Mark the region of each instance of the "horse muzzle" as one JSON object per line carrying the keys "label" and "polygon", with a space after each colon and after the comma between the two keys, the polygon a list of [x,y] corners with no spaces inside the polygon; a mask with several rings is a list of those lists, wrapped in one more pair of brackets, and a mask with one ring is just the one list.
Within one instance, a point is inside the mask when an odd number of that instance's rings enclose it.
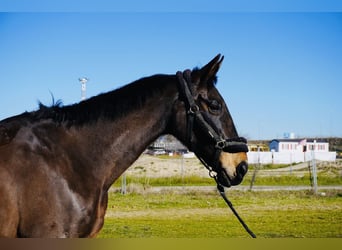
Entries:
{"label": "horse muzzle", "polygon": [[220,158],[219,163],[220,167],[217,171],[217,179],[221,185],[228,187],[240,184],[242,181],[248,170],[247,155],[246,153],[234,153],[234,154],[222,152]]}
{"label": "horse muzzle", "polygon": [[238,185],[242,182],[245,175],[248,171],[248,166],[247,162],[242,162],[237,166],[236,170],[236,174],[233,176],[229,175],[226,170],[225,168],[222,168],[220,172],[217,173],[217,179],[220,184],[226,187],[230,187],[233,186]]}

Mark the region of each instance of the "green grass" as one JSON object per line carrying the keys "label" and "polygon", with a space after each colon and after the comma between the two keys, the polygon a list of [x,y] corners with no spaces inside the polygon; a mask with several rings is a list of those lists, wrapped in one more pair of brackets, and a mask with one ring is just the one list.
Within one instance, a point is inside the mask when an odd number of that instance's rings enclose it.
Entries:
{"label": "green grass", "polygon": [[[107,213],[104,227],[98,237],[103,238],[191,238],[195,237],[204,238],[249,237],[232,213],[216,192],[208,193],[197,193],[183,194],[168,193],[156,194],[137,194],[133,193],[125,195],[117,193],[110,193]],[[320,237],[342,237],[342,193],[335,191],[327,191],[325,196],[314,196],[310,192],[302,191],[290,192],[286,191],[278,192],[250,192],[228,191],[228,195],[242,217],[258,237],[307,237],[311,238]]]}

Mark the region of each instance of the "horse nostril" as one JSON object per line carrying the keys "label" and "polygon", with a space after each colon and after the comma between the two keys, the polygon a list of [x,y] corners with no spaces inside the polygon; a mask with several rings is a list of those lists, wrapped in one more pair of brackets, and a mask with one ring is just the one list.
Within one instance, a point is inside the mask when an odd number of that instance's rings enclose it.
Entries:
{"label": "horse nostril", "polygon": [[242,177],[247,173],[248,169],[248,164],[245,162],[241,162],[238,166],[236,170],[238,175],[240,175]]}

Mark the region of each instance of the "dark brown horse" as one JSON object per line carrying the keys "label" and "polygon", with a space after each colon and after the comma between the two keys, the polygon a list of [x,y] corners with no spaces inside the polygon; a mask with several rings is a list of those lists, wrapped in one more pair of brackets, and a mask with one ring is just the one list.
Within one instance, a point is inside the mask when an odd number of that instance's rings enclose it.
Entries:
{"label": "dark brown horse", "polygon": [[163,134],[172,134],[192,150],[213,173],[217,173],[217,180],[226,187],[239,184],[247,170],[246,143],[243,138],[239,138],[231,117],[224,101],[215,87],[216,75],[223,58],[219,55],[202,68],[180,72],[175,75],[156,75],[138,80],[117,90],[99,95],[74,105],[67,106],[55,105],[49,108],[41,104],[39,110],[8,118],[0,122],[0,237],[95,237],[102,227],[107,206],[108,190],[113,183],[141,154],[156,138]]}

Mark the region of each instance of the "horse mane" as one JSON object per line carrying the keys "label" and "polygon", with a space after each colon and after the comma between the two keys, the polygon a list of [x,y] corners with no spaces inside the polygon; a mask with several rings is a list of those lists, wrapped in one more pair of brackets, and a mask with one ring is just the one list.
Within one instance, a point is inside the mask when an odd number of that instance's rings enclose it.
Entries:
{"label": "horse mane", "polygon": [[[100,118],[114,120],[138,108],[142,107],[147,100],[152,97],[160,94],[165,85],[164,83],[171,80],[175,81],[175,75],[166,75],[159,74],[148,77],[142,78],[115,90],[97,95],[88,99],[75,104],[63,106],[62,101],[60,100],[55,101],[52,95],[52,106],[47,106],[39,102],[39,109],[32,112],[25,112],[19,115],[0,121],[0,124],[9,126],[13,122],[21,121],[20,123],[32,122],[45,119],[51,119],[58,124],[65,124],[68,126],[81,125],[88,123],[96,122]],[[208,80],[208,86],[211,87],[215,85],[217,81],[217,77],[215,76]],[[193,70],[194,74],[201,69],[196,67]]]}
{"label": "horse mane", "polygon": [[58,101],[49,107],[39,103],[39,109],[31,114],[37,119],[52,119],[59,124],[64,123],[68,126],[79,125],[95,122],[100,118],[104,118],[113,120],[122,116],[134,110],[143,106],[148,99],[161,93],[164,86],[163,82],[170,80],[172,76],[168,75],[154,75],[154,76],[142,78],[129,84],[112,91],[95,96],[75,104],[63,106],[61,101]]}

